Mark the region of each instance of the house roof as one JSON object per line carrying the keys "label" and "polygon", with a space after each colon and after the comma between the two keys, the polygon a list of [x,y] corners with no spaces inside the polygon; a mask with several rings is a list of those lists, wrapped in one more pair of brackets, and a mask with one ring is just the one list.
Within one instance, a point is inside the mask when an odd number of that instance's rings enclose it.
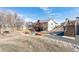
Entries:
{"label": "house roof", "polygon": [[74,25],[75,26],[79,25],[79,20],[67,20],[64,22],[64,26]]}
{"label": "house roof", "polygon": [[63,25],[60,25],[56,27],[52,30],[50,31],[53,32],[59,32],[64,31]]}
{"label": "house roof", "polygon": [[51,20],[56,24],[59,24],[54,21],[54,20],[50,19],[48,20],[40,20],[40,22],[45,23],[49,22]]}
{"label": "house roof", "polygon": [[64,22],[64,26],[74,25],[75,26],[77,20],[67,20]]}

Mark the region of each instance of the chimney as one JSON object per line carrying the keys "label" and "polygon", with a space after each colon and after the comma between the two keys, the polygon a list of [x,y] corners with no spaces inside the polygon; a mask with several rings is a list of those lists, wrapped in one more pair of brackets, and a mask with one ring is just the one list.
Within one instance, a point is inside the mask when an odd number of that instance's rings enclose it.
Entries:
{"label": "chimney", "polygon": [[67,26],[69,21],[68,17],[67,19],[66,17],[64,26]]}

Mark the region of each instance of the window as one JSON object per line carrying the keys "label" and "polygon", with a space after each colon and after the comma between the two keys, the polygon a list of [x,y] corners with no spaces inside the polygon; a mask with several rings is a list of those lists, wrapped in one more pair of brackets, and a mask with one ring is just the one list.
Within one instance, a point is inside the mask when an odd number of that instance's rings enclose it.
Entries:
{"label": "window", "polygon": [[53,23],[50,24],[53,25]]}

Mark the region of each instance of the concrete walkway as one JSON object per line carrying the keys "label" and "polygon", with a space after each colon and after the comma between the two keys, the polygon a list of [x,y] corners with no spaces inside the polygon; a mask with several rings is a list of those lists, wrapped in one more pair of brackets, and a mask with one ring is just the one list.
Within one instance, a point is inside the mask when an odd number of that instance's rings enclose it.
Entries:
{"label": "concrete walkway", "polygon": [[77,45],[79,45],[79,41],[71,39],[65,38],[61,36],[51,35],[52,34],[47,34],[44,36],[54,39],[64,41],[70,43]]}
{"label": "concrete walkway", "polygon": [[79,35],[76,35],[75,41],[77,45],[78,44],[79,46]]}

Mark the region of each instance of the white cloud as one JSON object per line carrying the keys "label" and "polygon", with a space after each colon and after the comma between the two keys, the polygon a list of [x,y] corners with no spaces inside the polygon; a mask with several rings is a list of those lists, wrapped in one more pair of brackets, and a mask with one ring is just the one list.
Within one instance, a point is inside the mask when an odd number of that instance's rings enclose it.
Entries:
{"label": "white cloud", "polygon": [[42,9],[47,16],[49,18],[53,18],[62,16],[62,14],[53,12],[53,8],[47,7],[40,7],[40,9]]}
{"label": "white cloud", "polygon": [[45,12],[47,16],[50,16],[52,13],[52,9],[51,9],[48,7],[40,7],[40,9],[41,9]]}
{"label": "white cloud", "polygon": [[75,8],[75,7],[63,15],[65,21],[65,18],[69,18],[69,20],[75,20],[77,16],[78,18],[79,16],[79,8]]}
{"label": "white cloud", "polygon": [[52,13],[51,12],[52,10],[50,8],[46,7],[40,7],[40,9],[44,11],[45,14],[49,17]]}
{"label": "white cloud", "polygon": [[11,15],[14,15],[16,13],[18,17],[18,18],[22,18],[24,21],[29,22],[35,22],[35,20],[31,19],[33,18],[27,17],[28,16],[20,13],[17,13],[17,12],[13,10],[9,10],[8,8],[8,10],[2,9],[0,9],[0,12],[6,13],[5,12],[11,13]]}
{"label": "white cloud", "polygon": [[49,7],[41,7],[39,8],[45,11],[49,10]]}
{"label": "white cloud", "polygon": [[71,15],[75,17],[77,17],[78,16],[79,18],[79,8],[76,8],[70,12]]}
{"label": "white cloud", "polygon": [[27,22],[36,22],[36,20],[32,18],[28,17],[26,17],[25,20]]}
{"label": "white cloud", "polygon": [[47,17],[55,19],[56,21],[60,23],[65,21],[65,18],[69,18],[71,20],[75,20],[75,17],[79,17],[79,7],[77,8],[78,7],[74,8],[76,7],[71,8],[71,10],[65,11],[68,13],[57,13],[53,12],[54,8],[46,7],[40,7],[40,9],[41,9],[46,13]]}

